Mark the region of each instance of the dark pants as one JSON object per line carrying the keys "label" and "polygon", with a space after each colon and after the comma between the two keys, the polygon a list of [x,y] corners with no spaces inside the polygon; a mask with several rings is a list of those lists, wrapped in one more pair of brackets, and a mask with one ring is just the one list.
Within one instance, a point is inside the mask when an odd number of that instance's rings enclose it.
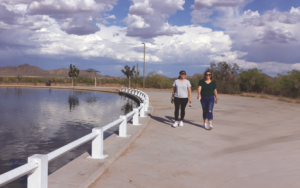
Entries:
{"label": "dark pants", "polygon": [[213,96],[201,96],[201,101],[200,101],[202,106],[203,112],[203,119],[205,120],[212,121],[213,119],[213,109],[215,101],[215,97]]}
{"label": "dark pants", "polygon": [[185,109],[188,102],[188,98],[180,98],[174,97],[175,111],[175,121],[178,121],[179,111],[180,106],[181,108],[181,120],[183,120],[185,115]]}

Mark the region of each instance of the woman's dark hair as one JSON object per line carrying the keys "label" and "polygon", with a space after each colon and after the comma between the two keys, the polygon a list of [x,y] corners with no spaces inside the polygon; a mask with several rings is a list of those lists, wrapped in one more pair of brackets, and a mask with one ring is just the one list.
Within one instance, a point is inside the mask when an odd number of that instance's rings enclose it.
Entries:
{"label": "woman's dark hair", "polygon": [[209,71],[211,73],[211,77],[210,78],[212,82],[213,80],[213,75],[211,71],[212,70],[206,70],[204,74],[204,80],[206,80],[206,75]]}
{"label": "woman's dark hair", "polygon": [[[181,75],[183,73],[187,74],[185,73],[187,72],[183,70],[178,73]],[[180,76],[177,78],[180,79]]]}

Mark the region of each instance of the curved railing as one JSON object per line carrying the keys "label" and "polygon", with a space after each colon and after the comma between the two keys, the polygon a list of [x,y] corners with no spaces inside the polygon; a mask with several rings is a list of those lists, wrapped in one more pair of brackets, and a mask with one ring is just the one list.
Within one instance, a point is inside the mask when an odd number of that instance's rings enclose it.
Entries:
{"label": "curved railing", "polygon": [[149,98],[147,94],[137,89],[126,88],[122,88],[120,92],[128,94],[133,96],[137,98],[141,102],[139,107],[133,109],[133,111],[108,124],[103,127],[94,128],[91,133],[72,142],[60,148],[45,155],[36,154],[28,158],[28,163],[25,164],[1,175],[0,176],[0,187],[5,185],[25,175],[28,175],[27,182],[27,188],[48,188],[48,163],[69,151],[74,149],[87,142],[92,140],[91,156],[88,158],[99,159],[105,159],[108,155],[103,155],[103,132],[119,124],[119,137],[127,137],[127,124],[128,118],[132,117],[132,125],[139,125],[139,117],[146,117],[145,111],[148,111],[149,103]]}

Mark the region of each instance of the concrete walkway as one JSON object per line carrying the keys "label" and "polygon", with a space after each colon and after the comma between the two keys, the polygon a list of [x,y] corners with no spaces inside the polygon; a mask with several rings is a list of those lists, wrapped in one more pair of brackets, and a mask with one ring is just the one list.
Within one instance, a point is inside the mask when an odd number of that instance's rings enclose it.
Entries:
{"label": "concrete walkway", "polygon": [[171,188],[182,187],[197,188],[201,187],[208,188],[226,187],[231,188],[259,188],[300,187],[300,105],[264,99],[251,98],[220,95],[219,104],[215,105],[214,114],[214,129],[210,132],[198,126],[202,124],[201,105],[196,99],[196,93],[193,94],[193,107],[187,107],[186,121],[184,127],[172,128],[173,120],[173,106],[170,102],[171,92],[147,92],[155,109],[152,119],[144,131],[120,158],[116,160],[104,174],[93,184],[91,188],[111,187],[115,188],[138,187],[154,188],[163,187]]}

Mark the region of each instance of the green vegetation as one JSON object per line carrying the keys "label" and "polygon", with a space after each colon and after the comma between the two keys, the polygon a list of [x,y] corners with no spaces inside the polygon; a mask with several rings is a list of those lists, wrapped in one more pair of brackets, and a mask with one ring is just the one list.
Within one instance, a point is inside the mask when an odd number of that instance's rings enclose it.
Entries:
{"label": "green vegetation", "polygon": [[[243,96],[242,92],[263,94],[259,97],[264,98],[269,95],[280,97],[286,97],[295,99],[300,98],[300,71],[296,70],[293,70],[285,74],[279,74],[273,78],[268,76],[256,68],[245,70],[241,70],[237,64],[228,64],[225,62],[216,63],[211,63],[209,68],[206,69],[209,70],[213,73],[213,78],[217,83],[218,92],[225,94],[238,94]],[[52,85],[72,83],[72,78],[63,78],[53,77],[49,78],[35,77],[23,77],[19,75],[16,77],[0,77],[0,83],[4,84],[17,83],[32,83],[36,85],[38,83],[45,83],[49,80],[52,80]],[[150,72],[147,76],[145,82],[147,88],[167,89],[171,89],[174,81],[177,78],[169,78],[154,72]],[[116,78],[103,78],[96,80],[100,85],[111,84],[118,84],[129,88],[129,83],[127,79],[114,77]],[[93,85],[94,81],[94,78],[89,78],[80,76],[74,79],[74,84],[87,85]],[[199,80],[203,79],[203,75],[199,73],[187,78],[190,80],[192,86],[192,90],[197,90],[198,86]],[[131,87],[138,88],[143,86],[143,78],[137,74],[137,71],[134,71],[134,81]]]}
{"label": "green vegetation", "polygon": [[80,70],[75,67],[75,65],[72,66],[72,64],[70,64],[70,70],[68,74],[71,79],[72,77],[72,88],[74,86],[73,82],[74,78],[78,77],[80,72]]}
{"label": "green vegetation", "polygon": [[211,71],[214,80],[216,81],[217,85],[217,89],[219,93],[230,94],[234,94],[241,93],[240,85],[239,70],[239,66],[236,64],[228,64],[225,62],[219,62],[218,64],[214,63],[210,63],[210,68],[205,69]]}
{"label": "green vegetation", "polygon": [[129,86],[130,88],[130,83],[131,79],[134,75],[135,71],[135,67],[134,65],[132,69],[127,65],[123,68],[125,69],[120,71],[129,79]]}

